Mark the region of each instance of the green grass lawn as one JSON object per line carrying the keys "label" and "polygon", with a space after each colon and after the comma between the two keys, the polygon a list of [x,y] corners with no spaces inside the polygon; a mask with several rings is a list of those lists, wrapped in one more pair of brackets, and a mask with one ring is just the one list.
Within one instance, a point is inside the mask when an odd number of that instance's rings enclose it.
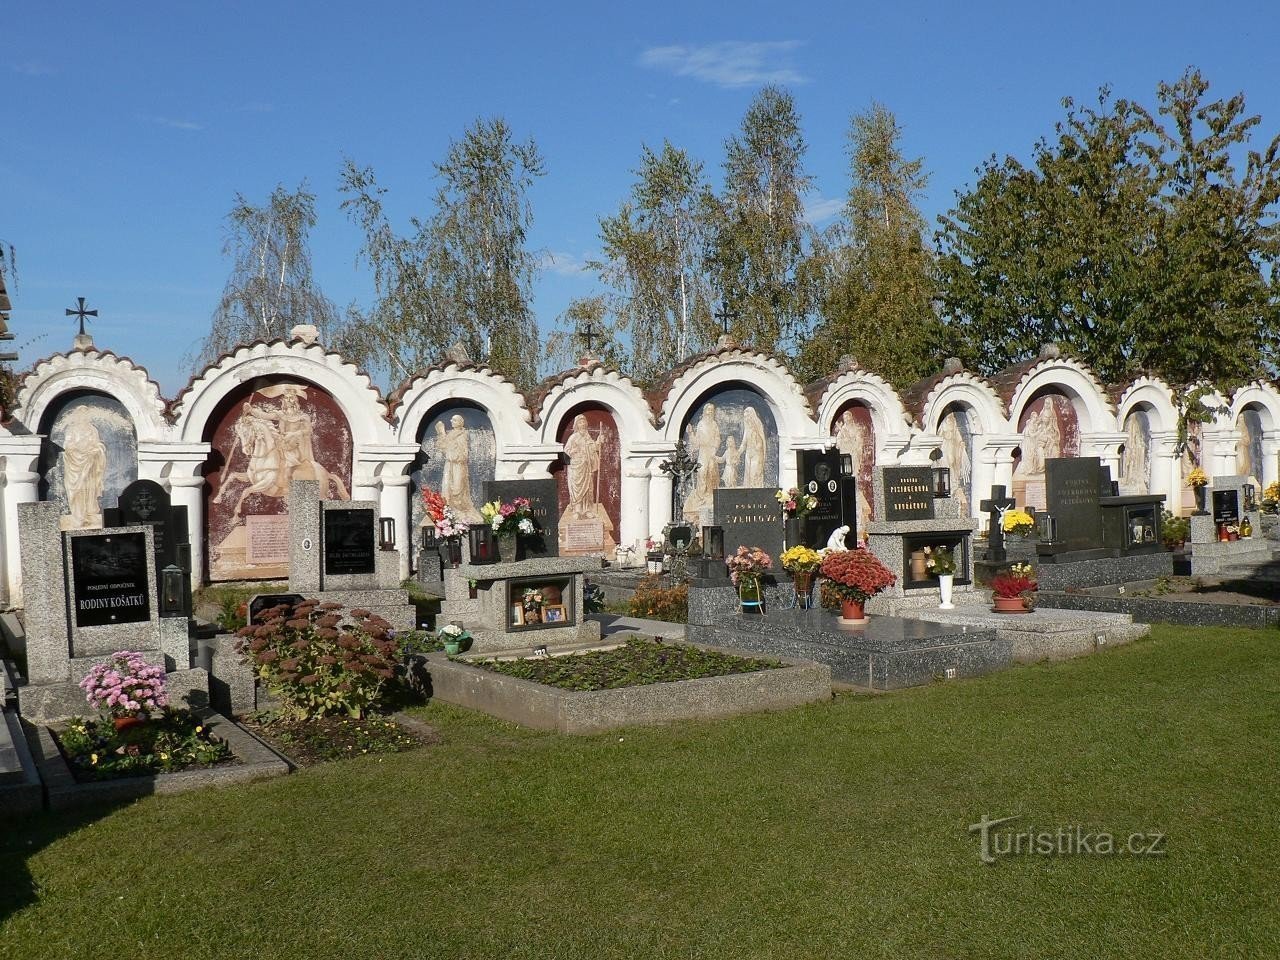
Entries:
{"label": "green grass lawn", "polygon": [[[1082,957],[1280,957],[1280,665],[1276,632],[1155,628],[1152,640],[1080,660],[1012,669],[996,676],[879,696],[852,696],[784,713],[583,738],[533,733],[438,704],[421,710],[446,738],[442,745],[390,757],[330,764],[267,783],[145,801],[96,816],[43,816],[4,827],[0,856],[0,957],[351,958]],[[1124,834],[1155,829],[1168,835],[1166,857],[1022,856],[983,866],[968,826],[986,813],[1046,829],[1069,825]]]}

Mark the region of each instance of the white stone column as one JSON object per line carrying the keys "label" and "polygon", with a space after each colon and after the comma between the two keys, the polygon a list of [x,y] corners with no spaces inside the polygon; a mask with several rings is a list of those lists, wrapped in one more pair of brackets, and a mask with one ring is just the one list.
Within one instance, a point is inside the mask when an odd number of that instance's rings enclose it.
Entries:
{"label": "white stone column", "polygon": [[1118,480],[1120,475],[1120,448],[1128,438],[1124,431],[1095,431],[1080,434],[1080,456],[1097,456],[1103,465],[1110,467],[1110,475],[1113,480]]}
{"label": "white stone column", "polygon": [[1181,514],[1181,458],[1176,454],[1177,430],[1166,430],[1151,432],[1150,458],[1151,494],[1165,494],[1165,508],[1175,514]]}
{"label": "white stone column", "polygon": [[39,460],[42,435],[0,437],[0,528],[0,584],[10,606],[22,606],[22,584],[18,519],[18,504],[38,501],[40,475],[37,471]]}
{"label": "white stone column", "polygon": [[1200,462],[1212,481],[1213,476],[1234,476],[1237,472],[1237,448],[1240,438],[1234,426],[1219,426],[1212,429],[1206,427],[1201,434],[1201,449]]}
{"label": "white stone column", "polygon": [[396,534],[396,548],[399,554],[400,581],[406,579],[410,571],[410,553],[414,531],[410,529],[409,490],[411,478],[405,474],[382,475],[380,497],[380,517],[390,517],[394,522]]}
{"label": "white stone column", "polygon": [[620,545],[633,546],[639,543],[641,549],[650,532],[649,528],[651,511],[650,494],[651,478],[648,457],[628,457],[623,461],[620,497],[620,527],[618,541]]}
{"label": "white stone column", "polygon": [[203,476],[171,476],[167,479],[172,506],[185,506],[187,510],[189,539],[191,550],[191,585],[193,590],[199,588],[204,581],[206,536],[204,507],[205,503],[205,481]]}
{"label": "white stone column", "polygon": [[984,435],[982,446],[974,451],[973,461],[974,479],[974,512],[978,515],[977,503],[990,497],[991,486],[1004,485],[1007,495],[1012,495],[1013,451],[1023,443],[1020,434]]}
{"label": "white stone column", "polygon": [[562,445],[554,444],[513,444],[500,446],[495,472],[495,480],[546,479],[551,476],[550,468],[560,460],[563,452]]}
{"label": "white stone column", "polygon": [[1260,501],[1266,486],[1280,479],[1280,430],[1264,430],[1262,437],[1262,453],[1263,457],[1262,468],[1263,476],[1258,478],[1263,488],[1256,493]]}

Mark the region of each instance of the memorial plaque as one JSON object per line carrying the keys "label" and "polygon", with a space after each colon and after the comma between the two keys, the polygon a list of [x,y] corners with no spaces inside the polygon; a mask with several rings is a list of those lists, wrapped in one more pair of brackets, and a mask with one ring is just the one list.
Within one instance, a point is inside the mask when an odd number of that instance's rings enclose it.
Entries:
{"label": "memorial plaque", "polygon": [[560,533],[563,539],[566,555],[578,555],[603,552],[605,548],[604,539],[605,531],[603,523],[596,521],[568,521],[560,524]]}
{"label": "memorial plaque", "polygon": [[290,519],[287,513],[276,515],[249,515],[245,520],[247,542],[246,553],[247,561],[252,564],[288,565],[289,559],[290,531]]}
{"label": "memorial plaque", "polygon": [[145,622],[151,620],[147,554],[145,533],[135,532],[72,537],[71,545],[74,591],[73,601],[77,628],[127,623]]}
{"label": "memorial plaque", "polygon": [[324,572],[328,575],[342,575],[373,574],[376,568],[375,547],[375,534],[376,518],[373,510],[365,508],[340,508],[324,510]]}
{"label": "memorial plaque", "polygon": [[556,480],[549,479],[486,481],[484,485],[486,501],[499,500],[509,502],[518,497],[528,498],[538,532],[533,536],[520,536],[522,556],[526,558],[558,556],[559,522],[559,497]]}
{"label": "memorial plaque", "polygon": [[774,488],[721,488],[714,491],[714,514],[716,524],[724,529],[725,557],[733,556],[739,546],[760,547],[773,559],[775,572],[780,568],[779,560],[783,547],[784,526]]}
{"label": "memorial plaque", "polygon": [[929,466],[904,466],[900,467],[884,467],[882,473],[886,521],[900,521],[934,519],[933,474]]}
{"label": "memorial plaque", "polygon": [[1059,540],[1068,550],[1083,550],[1103,548],[1103,516],[1100,501],[1101,484],[1100,459],[1095,457],[1076,457],[1072,458],[1048,458],[1046,462],[1047,512],[1055,519]]}
{"label": "memorial plaque", "polygon": [[1240,521],[1239,495],[1236,489],[1216,490],[1212,492],[1212,508],[1213,520],[1215,524],[1236,524]]}
{"label": "memorial plaque", "polygon": [[824,546],[832,533],[844,523],[850,523],[851,532],[854,524],[843,518],[840,466],[840,451],[834,448],[828,451],[806,450],[797,452],[797,473],[801,491],[817,498],[817,506],[805,519],[807,545],[816,548]]}

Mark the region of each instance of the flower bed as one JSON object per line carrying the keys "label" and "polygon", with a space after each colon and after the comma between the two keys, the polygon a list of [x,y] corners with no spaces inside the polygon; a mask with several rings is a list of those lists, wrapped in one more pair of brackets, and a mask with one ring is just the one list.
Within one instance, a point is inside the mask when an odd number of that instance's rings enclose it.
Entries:
{"label": "flower bed", "polygon": [[361,756],[401,753],[439,740],[422,729],[410,728],[388,717],[367,717],[360,719],[345,717],[327,717],[309,720],[300,720],[273,714],[255,714],[242,719],[242,724],[301,767],[313,766],[319,763]]}
{"label": "flower bed", "polygon": [[744,673],[782,667],[782,663],[776,660],[750,659],[690,646],[637,637],[618,648],[550,658],[477,661],[475,665],[494,672],[570,690],[592,691]]}
{"label": "flower bed", "polygon": [[74,719],[64,728],[55,732],[55,738],[77,782],[85,782],[209,767],[235,761],[227,743],[213,737],[200,719],[187,710],[166,710],[162,714],[119,730],[110,720]]}

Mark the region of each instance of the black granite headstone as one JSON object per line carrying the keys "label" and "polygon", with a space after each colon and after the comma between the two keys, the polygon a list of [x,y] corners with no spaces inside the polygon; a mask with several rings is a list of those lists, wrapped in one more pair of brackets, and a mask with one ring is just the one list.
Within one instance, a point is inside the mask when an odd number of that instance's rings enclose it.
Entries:
{"label": "black granite headstone", "polygon": [[[846,535],[845,542],[851,547],[858,543],[858,499],[863,495],[858,486],[859,482],[857,476],[841,476],[840,481],[840,495],[841,525],[849,526],[849,531]],[[825,541],[817,546],[821,547],[825,546]]]}
{"label": "black granite headstone", "polygon": [[324,526],[324,572],[328,575],[344,575],[373,574],[376,568],[375,547],[375,528],[377,521],[374,510],[365,508],[343,508],[323,510]]}
{"label": "black granite headstone", "polygon": [[806,545],[816,548],[825,545],[832,532],[845,522],[842,518],[841,478],[839,468],[840,454],[838,450],[833,449],[828,451],[816,450],[797,451],[797,468],[800,490],[817,498],[817,506],[805,519],[805,533]]}
{"label": "black granite headstone", "polygon": [[1240,521],[1239,498],[1238,492],[1235,488],[1225,490],[1216,490],[1212,492],[1212,516],[1215,524],[1236,524]]}
{"label": "black granite headstone", "polygon": [[152,526],[158,566],[162,567],[177,561],[177,540],[170,529],[172,512],[170,496],[159,483],[146,479],[139,479],[128,485],[119,495],[117,509],[111,518],[112,524],[122,526],[144,524]]}
{"label": "black granite headstone", "polygon": [[263,623],[261,615],[265,610],[271,609],[282,604],[292,606],[300,602],[305,598],[300,594],[258,594],[251,598],[247,607],[247,621],[250,625]]}
{"label": "black granite headstone", "polygon": [[72,564],[74,576],[74,590],[73,603],[77,628],[149,621],[151,616],[145,535],[141,532],[119,534],[109,533],[72,538]]}
{"label": "black granite headstone", "polygon": [[714,515],[716,524],[724,529],[725,557],[733,556],[739,546],[760,547],[774,560],[774,570],[780,569],[779,558],[783,549],[783,521],[774,488],[730,488],[716,490],[714,494]]}
{"label": "black granite headstone", "polygon": [[1046,458],[1046,499],[1048,512],[1055,518],[1059,540],[1067,550],[1089,550],[1103,548],[1103,517],[1100,499],[1102,474],[1100,459],[1095,457]]}
{"label": "black granite headstone", "polygon": [[885,521],[899,521],[934,519],[933,473],[929,466],[882,467],[882,480],[885,503]]}
{"label": "black granite headstone", "polygon": [[559,498],[557,482],[553,479],[518,480],[486,481],[484,485],[486,499],[510,502],[517,497],[527,497],[538,530],[534,536],[520,536],[521,550],[524,558],[558,556]]}

